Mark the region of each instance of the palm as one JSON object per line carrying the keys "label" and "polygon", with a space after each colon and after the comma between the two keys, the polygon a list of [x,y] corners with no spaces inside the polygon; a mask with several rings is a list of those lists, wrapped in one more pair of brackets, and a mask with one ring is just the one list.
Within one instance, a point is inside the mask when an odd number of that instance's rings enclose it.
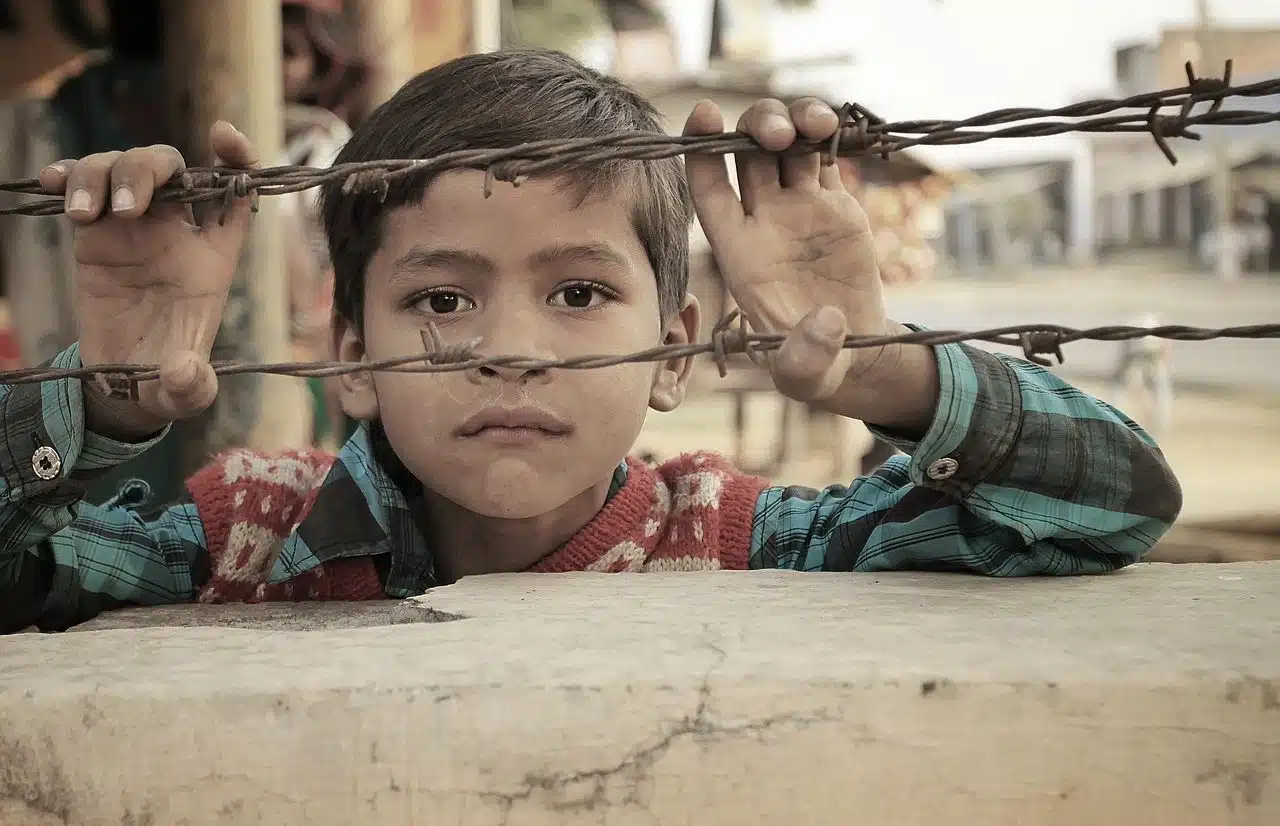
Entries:
{"label": "palm", "polygon": [[781,196],[761,205],[739,225],[729,228],[716,246],[727,286],[749,318],[766,328],[760,332],[786,332],[779,328],[795,321],[784,308],[757,306],[764,297],[787,304],[788,296],[800,299],[817,295],[831,296],[848,320],[851,334],[877,335],[883,332],[884,306],[879,278],[867,278],[867,273],[877,271],[874,241],[860,207],[852,196],[844,192],[794,193],[784,191]]}
{"label": "palm", "polygon": [[86,361],[102,363],[127,362],[159,363],[167,353],[185,349],[204,354],[210,350],[234,267],[238,244],[228,250],[225,238],[213,239],[179,214],[163,212],[129,221],[107,218],[77,231],[74,253],[78,264],[77,305],[98,316],[97,323],[81,323],[81,349]]}

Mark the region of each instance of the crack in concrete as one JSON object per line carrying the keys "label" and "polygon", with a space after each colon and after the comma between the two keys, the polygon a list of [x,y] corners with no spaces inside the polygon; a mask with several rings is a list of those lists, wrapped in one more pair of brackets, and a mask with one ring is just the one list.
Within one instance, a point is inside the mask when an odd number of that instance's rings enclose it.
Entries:
{"label": "crack in concrete", "polygon": [[[709,638],[703,642],[715,655],[715,660],[702,677],[697,694],[698,700],[693,712],[677,721],[654,741],[635,747],[616,763],[602,768],[570,772],[531,772],[526,775],[520,789],[511,793],[479,792],[481,799],[496,803],[501,809],[500,826],[506,826],[518,802],[530,800],[539,792],[550,794],[569,792],[578,786],[587,786],[585,795],[568,800],[547,800],[548,809],[562,813],[592,811],[598,808],[606,810],[614,806],[633,807],[654,817],[642,795],[641,786],[649,780],[652,767],[683,739],[703,740],[744,735],[759,735],[773,729],[789,725],[801,727],[835,719],[825,708],[809,713],[784,713],[733,725],[718,724],[708,717],[712,695],[711,681],[715,673],[729,659],[726,651]],[[621,799],[611,799],[609,782],[623,778]],[[704,630],[711,634],[711,627],[704,624]]]}

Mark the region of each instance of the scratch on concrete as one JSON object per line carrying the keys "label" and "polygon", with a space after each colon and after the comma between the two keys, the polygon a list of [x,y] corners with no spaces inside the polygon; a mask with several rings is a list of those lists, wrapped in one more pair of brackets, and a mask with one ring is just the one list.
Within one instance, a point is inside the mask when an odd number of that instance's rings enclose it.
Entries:
{"label": "scratch on concrete", "polygon": [[1280,684],[1273,680],[1263,679],[1250,676],[1246,676],[1228,683],[1226,694],[1227,701],[1232,704],[1238,704],[1256,696],[1258,707],[1265,711],[1275,711],[1280,710]]}
{"label": "scratch on concrete", "polygon": [[1261,801],[1264,788],[1272,771],[1268,766],[1245,763],[1227,763],[1216,759],[1206,771],[1196,775],[1195,780],[1198,784],[1216,782],[1222,786],[1228,810],[1234,813],[1238,804],[1249,806],[1257,806]]}
{"label": "scratch on concrete", "polygon": [[47,739],[42,749],[34,749],[29,742],[0,733],[0,803],[16,804],[29,812],[46,816],[64,824],[69,824],[75,801],[71,787],[56,758],[55,744]]}

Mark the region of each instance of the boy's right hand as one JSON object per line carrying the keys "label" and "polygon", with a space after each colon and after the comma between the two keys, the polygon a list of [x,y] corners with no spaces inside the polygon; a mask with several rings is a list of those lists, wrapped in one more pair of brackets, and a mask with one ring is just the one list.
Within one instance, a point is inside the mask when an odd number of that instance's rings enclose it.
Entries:
{"label": "boy's right hand", "polygon": [[[48,192],[65,194],[66,213],[74,223],[75,289],[81,360],[85,366],[115,363],[159,364],[160,380],[139,383],[137,402],[108,399],[91,381],[83,383],[87,426],[93,432],[123,440],[137,440],[155,433],[175,420],[196,415],[211,404],[217,393],[217,378],[208,362],[249,224],[250,199],[236,198],[219,226],[219,204],[203,227],[196,224],[190,205],[169,201],[152,203],[153,191],[185,168],[184,159],[174,147],[158,145],[58,162],[42,171],[39,179]],[[248,139],[228,123],[218,121],[211,130],[211,145],[220,164],[242,169],[256,167],[258,159]]]}

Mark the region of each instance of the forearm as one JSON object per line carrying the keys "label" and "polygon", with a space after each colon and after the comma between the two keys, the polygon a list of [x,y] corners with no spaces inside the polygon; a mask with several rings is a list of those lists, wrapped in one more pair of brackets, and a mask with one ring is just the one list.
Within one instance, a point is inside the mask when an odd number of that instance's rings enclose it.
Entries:
{"label": "forearm", "polygon": [[1178,481],[1154,441],[1127,416],[1031,362],[992,354],[962,344],[940,349],[939,375],[945,388],[934,422],[924,440],[915,442],[885,429],[873,428],[875,434],[913,456],[909,467],[913,482],[945,494],[978,518],[1014,531],[1024,543],[1085,541],[1086,546],[1073,545],[1066,552],[1093,549],[1136,561],[1170,527],[1181,509],[1182,497]]}
{"label": "forearm", "polygon": [[873,434],[909,455],[891,458],[869,476],[819,491],[792,487],[767,489],[757,507],[751,567],[838,571],[935,570],[968,572],[994,576],[1063,575],[1107,572],[1137,562],[1172,524],[1181,507],[1181,491],[1172,471],[1150,438],[1126,417],[1037,366],[957,344],[937,348],[940,393],[936,414],[921,439],[913,440],[877,427]]}

